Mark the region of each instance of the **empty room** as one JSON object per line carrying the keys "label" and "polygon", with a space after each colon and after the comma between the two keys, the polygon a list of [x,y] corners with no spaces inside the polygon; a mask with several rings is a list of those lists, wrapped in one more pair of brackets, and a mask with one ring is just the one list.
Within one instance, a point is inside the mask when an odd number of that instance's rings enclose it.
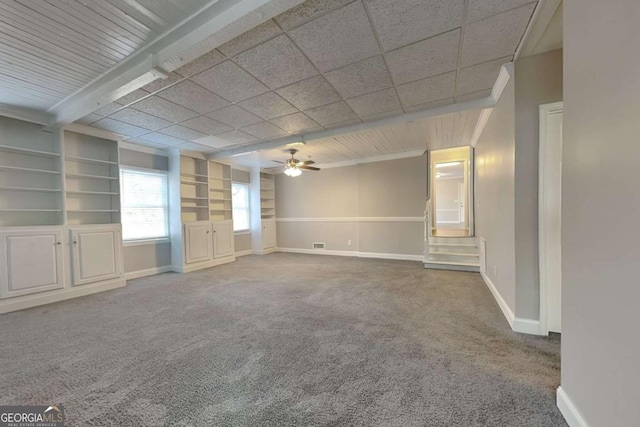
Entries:
{"label": "empty room", "polygon": [[555,0],[0,0],[0,426],[462,426],[627,427],[640,425],[640,339],[637,331],[638,191],[640,69],[637,1]]}

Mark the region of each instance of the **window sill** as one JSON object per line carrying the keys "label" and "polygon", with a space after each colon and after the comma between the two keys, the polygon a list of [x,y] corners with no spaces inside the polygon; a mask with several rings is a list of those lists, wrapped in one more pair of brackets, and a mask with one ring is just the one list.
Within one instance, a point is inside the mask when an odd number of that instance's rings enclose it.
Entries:
{"label": "window sill", "polygon": [[123,247],[144,246],[148,245],[161,244],[170,243],[170,239],[168,238],[160,238],[156,239],[147,239],[135,240],[123,241]]}
{"label": "window sill", "polygon": [[234,235],[250,235],[251,233],[251,231],[249,230],[240,230],[238,231],[234,231]]}

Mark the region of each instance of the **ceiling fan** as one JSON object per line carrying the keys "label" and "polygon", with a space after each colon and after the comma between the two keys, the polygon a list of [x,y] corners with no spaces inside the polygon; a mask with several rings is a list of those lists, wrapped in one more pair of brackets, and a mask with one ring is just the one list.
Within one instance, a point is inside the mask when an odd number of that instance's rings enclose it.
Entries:
{"label": "ceiling fan", "polygon": [[299,176],[303,170],[320,171],[320,168],[309,166],[310,165],[316,163],[312,160],[300,161],[293,156],[299,151],[296,149],[290,149],[286,151],[291,152],[291,159],[287,159],[287,162],[273,161],[275,162],[284,164],[284,172],[287,176],[294,177]]}

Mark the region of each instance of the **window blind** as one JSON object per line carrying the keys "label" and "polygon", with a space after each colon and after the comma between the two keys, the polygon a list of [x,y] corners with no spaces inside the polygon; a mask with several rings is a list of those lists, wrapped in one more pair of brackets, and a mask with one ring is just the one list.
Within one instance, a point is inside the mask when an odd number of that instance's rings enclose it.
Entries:
{"label": "window blind", "polygon": [[123,241],[164,238],[168,237],[168,194],[167,175],[161,172],[145,171],[134,169],[122,168],[120,172],[121,194],[121,218],[123,230]]}

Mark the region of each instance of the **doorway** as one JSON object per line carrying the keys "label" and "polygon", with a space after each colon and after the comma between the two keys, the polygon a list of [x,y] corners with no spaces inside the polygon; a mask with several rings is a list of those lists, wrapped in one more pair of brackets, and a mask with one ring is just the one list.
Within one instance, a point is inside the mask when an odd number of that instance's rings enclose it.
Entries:
{"label": "doorway", "polygon": [[560,333],[562,327],[561,306],[562,284],[561,261],[561,198],[563,102],[540,105],[539,177],[538,190],[539,268],[540,292],[540,321],[543,335],[549,332]]}

